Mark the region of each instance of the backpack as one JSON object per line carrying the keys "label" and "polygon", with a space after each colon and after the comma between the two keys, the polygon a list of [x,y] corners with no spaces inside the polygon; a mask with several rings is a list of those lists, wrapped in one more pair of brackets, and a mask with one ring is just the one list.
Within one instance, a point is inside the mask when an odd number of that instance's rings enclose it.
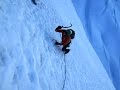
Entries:
{"label": "backpack", "polygon": [[69,29],[65,30],[65,32],[66,36],[70,36],[72,40],[73,38],[74,40],[75,35],[75,31],[72,30],[72,29]]}

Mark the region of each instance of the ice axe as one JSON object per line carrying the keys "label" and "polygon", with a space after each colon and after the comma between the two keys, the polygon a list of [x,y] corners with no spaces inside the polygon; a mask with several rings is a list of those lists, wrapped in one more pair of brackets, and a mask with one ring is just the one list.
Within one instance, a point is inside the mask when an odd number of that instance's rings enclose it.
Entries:
{"label": "ice axe", "polygon": [[63,28],[68,28],[72,27],[72,24],[70,22],[70,26],[65,26],[67,27],[63,26],[58,26],[55,30]]}
{"label": "ice axe", "polygon": [[70,22],[70,26],[65,26],[67,27],[64,26],[60,26],[63,28],[68,28],[72,27],[72,24]]}

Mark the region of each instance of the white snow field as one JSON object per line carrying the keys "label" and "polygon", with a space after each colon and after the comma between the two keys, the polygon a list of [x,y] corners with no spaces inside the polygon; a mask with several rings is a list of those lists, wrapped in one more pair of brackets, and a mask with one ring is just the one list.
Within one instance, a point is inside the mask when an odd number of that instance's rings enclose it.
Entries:
{"label": "white snow field", "polygon": [[72,0],[77,13],[81,20],[85,31],[92,45],[100,59],[103,65],[109,76],[112,80],[114,85],[117,90],[120,90],[120,49],[119,51],[120,45],[120,0]]}
{"label": "white snow field", "polygon": [[[100,60],[90,43],[85,33],[85,31],[79,17],[78,17],[75,9],[71,0],[37,0],[37,5],[35,5],[29,0],[0,0],[0,90],[115,90],[112,82],[102,64]],[[72,29],[74,29],[76,33],[75,39],[72,42],[70,47],[71,51],[64,56],[64,55],[60,48],[55,46],[52,40],[55,39],[59,41],[61,40],[60,34],[54,31],[57,26],[60,25],[68,26],[71,22],[73,24]]]}

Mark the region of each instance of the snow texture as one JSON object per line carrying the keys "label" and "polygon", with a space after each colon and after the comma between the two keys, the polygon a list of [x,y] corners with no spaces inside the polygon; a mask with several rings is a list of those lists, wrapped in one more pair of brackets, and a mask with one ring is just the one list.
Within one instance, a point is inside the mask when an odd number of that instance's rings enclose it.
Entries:
{"label": "snow texture", "polygon": [[101,0],[97,1],[93,0],[72,0],[77,13],[81,20],[87,35],[92,45],[100,59],[111,80],[112,80],[114,85],[117,90],[120,90],[120,69],[119,71],[120,65],[120,52],[119,48],[120,46],[120,1],[118,0]]}
{"label": "snow texture", "polygon": [[[80,19],[78,16],[71,0],[35,0],[36,5],[30,0],[0,0],[0,90],[115,90],[112,82],[108,75],[99,58],[90,43],[87,37],[84,29]],[[71,51],[65,56],[61,50],[61,47],[56,47],[54,44],[53,39],[60,41],[61,38],[59,33],[55,32],[54,29],[59,25],[68,26],[71,22],[73,25],[72,29],[74,29],[76,33],[75,39],[72,42],[70,47]]]}

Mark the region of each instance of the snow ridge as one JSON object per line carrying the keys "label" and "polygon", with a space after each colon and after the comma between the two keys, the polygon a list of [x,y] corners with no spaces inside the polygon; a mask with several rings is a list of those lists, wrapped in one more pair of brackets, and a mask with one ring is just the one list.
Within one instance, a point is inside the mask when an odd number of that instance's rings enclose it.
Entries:
{"label": "snow ridge", "polygon": [[[29,0],[23,0],[25,1],[17,0],[0,0],[0,37],[1,35],[0,42],[0,90],[105,90],[109,89],[110,90],[114,90],[114,87],[105,70],[101,62],[90,43],[86,35],[82,24],[79,17],[77,15],[74,7],[71,0],[43,0],[37,1],[37,5],[35,5]],[[71,51],[64,57],[62,50],[61,52],[61,47],[56,47],[52,40],[54,39],[60,42],[61,40],[60,34],[53,30],[59,25],[67,26],[70,22],[74,25],[71,27],[75,30],[76,34],[75,38],[72,42],[70,47]]]}

